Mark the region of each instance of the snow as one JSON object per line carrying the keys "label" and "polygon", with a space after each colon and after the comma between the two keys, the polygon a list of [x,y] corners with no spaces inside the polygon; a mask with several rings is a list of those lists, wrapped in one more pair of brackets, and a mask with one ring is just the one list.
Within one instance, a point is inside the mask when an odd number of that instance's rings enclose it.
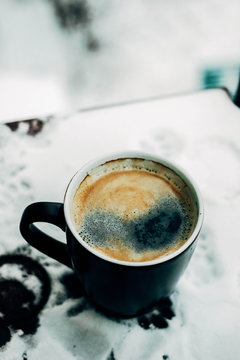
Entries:
{"label": "snow", "polygon": [[[19,250],[24,254],[29,255],[43,265],[51,278],[51,293],[48,302],[39,315],[40,326],[35,334],[25,334],[20,330],[11,330],[12,339],[0,349],[0,359],[13,360],[17,358],[64,360],[80,359],[153,360],[165,359],[214,360],[236,360],[239,354],[240,314],[240,279],[238,222],[239,212],[239,189],[238,185],[240,150],[238,140],[240,119],[239,110],[233,107],[226,94],[220,91],[209,91],[188,96],[89,112],[80,112],[65,118],[54,117],[44,125],[42,132],[35,137],[26,135],[27,129],[23,123],[15,133],[4,125],[0,126],[0,198],[1,226],[0,256]],[[119,149],[124,150],[133,148],[160,154],[185,168],[197,182],[203,195],[205,204],[205,219],[196,250],[188,268],[171,297],[175,317],[167,320],[169,327],[161,330],[152,325],[148,331],[139,325],[137,319],[121,320],[117,321],[100,313],[82,296],[68,296],[61,280],[64,275],[71,275],[71,270],[27,247],[18,230],[19,219],[25,206],[34,201],[62,201],[65,189],[71,177],[84,162],[103,153]],[[19,266],[6,265],[0,267],[1,279],[18,279],[28,288],[39,294],[41,288],[34,274],[24,279]],[[64,240],[63,233],[50,228],[51,233]],[[138,119],[138,128],[135,121],[129,122],[129,118]]]}

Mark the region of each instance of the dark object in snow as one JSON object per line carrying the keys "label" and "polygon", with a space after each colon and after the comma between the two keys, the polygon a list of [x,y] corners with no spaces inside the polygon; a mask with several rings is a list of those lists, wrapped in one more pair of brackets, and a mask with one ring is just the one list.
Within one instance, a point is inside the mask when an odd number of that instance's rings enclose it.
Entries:
{"label": "dark object in snow", "polygon": [[20,124],[26,124],[28,125],[28,129],[27,134],[33,136],[34,136],[41,132],[43,128],[44,124],[44,121],[36,118],[32,119],[22,120],[18,121],[5,123],[12,131],[17,131],[19,127]]}
{"label": "dark object in snow", "polygon": [[[24,255],[12,254],[0,256],[0,268],[7,264],[7,266],[18,266],[18,268],[24,275],[25,280],[21,282],[13,276],[5,278],[1,277],[1,268],[0,271],[0,312],[2,316],[0,323],[0,331],[1,337],[0,346],[5,345],[10,339],[10,334],[9,327],[13,330],[22,330],[24,335],[29,334],[35,334],[39,324],[38,315],[39,313],[45,305],[49,297],[51,287],[49,277],[45,269],[36,261]],[[31,289],[27,288],[25,281],[32,276],[36,277],[40,283],[40,291],[38,295]]]}
{"label": "dark object in snow", "polygon": [[160,328],[158,329],[167,328],[168,326],[168,321],[165,319],[171,320],[175,315],[172,308],[172,303],[170,299],[169,298],[165,298],[160,300],[158,306],[151,311],[142,316],[138,318],[138,322],[141,327],[147,330],[147,329]]}

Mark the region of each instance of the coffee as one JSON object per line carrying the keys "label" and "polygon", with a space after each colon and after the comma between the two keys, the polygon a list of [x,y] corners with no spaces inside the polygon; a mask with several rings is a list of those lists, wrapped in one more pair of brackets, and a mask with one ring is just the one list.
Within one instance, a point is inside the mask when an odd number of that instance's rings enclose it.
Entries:
{"label": "coffee", "polygon": [[91,170],[78,187],[73,198],[71,213],[72,219],[76,229],[85,242],[101,253],[115,259],[134,262],[152,260],[173,253],[185,243],[194,230],[198,218],[197,208],[190,189],[184,181],[170,168],[154,161],[133,158],[131,159],[121,159],[110,161]]}

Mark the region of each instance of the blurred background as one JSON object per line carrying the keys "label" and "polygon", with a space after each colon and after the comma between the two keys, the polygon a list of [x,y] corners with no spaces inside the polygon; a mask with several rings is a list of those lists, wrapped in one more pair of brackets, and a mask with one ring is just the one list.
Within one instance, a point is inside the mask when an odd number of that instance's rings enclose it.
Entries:
{"label": "blurred background", "polygon": [[233,96],[236,92],[239,75],[240,53],[240,0],[167,0],[115,0],[0,0],[0,121],[15,120],[57,113],[73,112],[82,108],[151,97],[182,93],[211,87],[226,86]]}

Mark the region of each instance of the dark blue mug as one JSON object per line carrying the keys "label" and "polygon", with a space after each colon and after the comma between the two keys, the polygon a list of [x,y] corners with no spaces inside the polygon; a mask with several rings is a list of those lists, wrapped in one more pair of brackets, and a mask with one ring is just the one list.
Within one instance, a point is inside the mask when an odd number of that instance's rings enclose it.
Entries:
{"label": "dark blue mug", "polygon": [[[138,152],[125,152],[112,154],[90,162],[80,169],[71,180],[66,191],[63,203],[39,202],[31,204],[24,210],[20,224],[20,230],[22,235],[28,243],[40,251],[74,270],[80,282],[79,286],[83,287],[88,298],[100,309],[112,315],[126,317],[136,316],[147,311],[158,303],[160,299],[168,297],[174,289],[180,277],[188,265],[196,245],[196,241],[203,222],[203,205],[199,191],[184,171],[167,161],[156,156]],[[70,211],[73,198],[76,190],[91,169],[112,160],[125,158],[138,158],[153,161],[162,164],[175,172],[187,185],[197,208],[197,218],[195,227],[191,235],[179,249],[169,255],[149,261],[139,262],[133,262],[118,260],[109,257],[97,251],[83,240],[74,227]],[[66,244],[54,239],[39,229],[33,224],[37,222],[46,222],[56,225],[66,233]]]}

